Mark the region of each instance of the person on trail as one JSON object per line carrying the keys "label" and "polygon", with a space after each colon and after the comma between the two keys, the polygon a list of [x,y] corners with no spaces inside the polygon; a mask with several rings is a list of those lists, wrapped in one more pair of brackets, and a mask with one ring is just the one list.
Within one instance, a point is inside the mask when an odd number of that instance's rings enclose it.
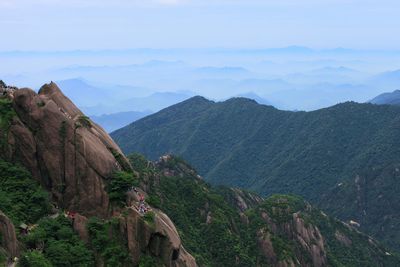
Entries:
{"label": "person on trail", "polygon": [[139,207],[139,211],[140,213],[144,213],[145,211],[145,207],[143,203],[141,203]]}
{"label": "person on trail", "polygon": [[139,202],[142,203],[143,203],[145,199],[143,194],[139,194]]}
{"label": "person on trail", "polygon": [[76,212],[68,211],[67,212],[67,216],[70,220],[71,218],[72,223],[74,223],[76,215]]}
{"label": "person on trail", "polygon": [[132,186],[131,186],[129,190],[130,191],[135,191],[133,192],[138,193],[138,191],[136,187]]}

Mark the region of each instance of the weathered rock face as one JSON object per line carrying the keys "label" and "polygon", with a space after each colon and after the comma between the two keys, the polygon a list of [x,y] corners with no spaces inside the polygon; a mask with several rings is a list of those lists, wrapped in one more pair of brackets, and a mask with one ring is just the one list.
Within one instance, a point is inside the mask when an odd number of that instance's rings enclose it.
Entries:
{"label": "weathered rock face", "polygon": [[338,231],[336,231],[335,234],[335,238],[342,244],[347,247],[349,247],[353,244],[352,243],[351,239],[350,239],[344,234]]}
{"label": "weathered rock face", "polygon": [[9,257],[13,258],[19,256],[19,251],[17,238],[16,237],[15,228],[13,224],[9,218],[1,211],[0,212],[0,236],[2,237],[0,245],[6,250],[9,256]]}
{"label": "weathered rock face", "polygon": [[[134,266],[138,266],[140,255],[149,254],[161,259],[165,266],[172,267],[193,267],[197,266],[195,259],[182,247],[181,241],[173,223],[162,211],[155,211],[154,223],[147,223],[137,210],[130,208],[124,208],[127,212],[126,216],[120,216],[122,208],[111,206],[106,189],[106,182],[114,171],[123,170],[132,171],[130,164],[119,148],[104,130],[89,119],[66,97],[62,93],[55,83],[51,83],[43,86],[37,93],[30,89],[10,89],[5,92],[8,98],[12,100],[13,107],[17,115],[13,120],[8,131],[8,146],[2,152],[9,160],[22,163],[42,185],[51,193],[53,199],[60,207],[76,213],[73,223],[73,227],[83,241],[89,242],[90,238],[86,226],[88,217],[94,216],[108,219],[117,215],[120,219],[120,230],[123,237],[127,240],[129,252],[133,259]],[[5,215],[0,212],[0,231],[3,237],[4,246],[11,256],[18,256],[18,248],[14,228],[12,224]],[[103,262],[99,257],[98,262]]]}
{"label": "weathered rock face", "polygon": [[42,87],[37,95],[32,89],[18,89],[9,94],[13,101],[13,105],[18,117],[13,122],[10,128],[8,138],[9,147],[8,156],[11,160],[21,162],[43,186],[51,192],[54,200],[63,208],[81,213],[88,216],[94,215],[104,217],[109,214],[109,200],[105,188],[104,180],[108,179],[115,170],[130,168],[128,161],[123,155],[119,148],[102,128],[90,121],[69,99],[64,96],[56,84],[50,83]]}
{"label": "weathered rock face", "polygon": [[[262,212],[261,217],[268,226],[270,230],[273,234],[283,235],[297,243],[302,247],[302,251],[296,254],[296,264],[292,261],[278,262],[274,249],[271,242],[269,232],[264,229],[260,229],[257,236],[259,247],[264,255],[273,266],[295,266],[299,265],[304,266],[313,266],[318,267],[327,266],[327,258],[324,243],[324,239],[318,228],[311,224],[306,224],[304,220],[301,218],[299,213],[293,213],[291,221],[279,224],[274,223],[274,222],[266,212]],[[311,265],[304,261],[305,255],[302,254],[306,252],[312,260],[312,265]]]}
{"label": "weathered rock face", "polygon": [[243,212],[250,208],[252,208],[260,204],[264,199],[258,195],[235,188],[231,189],[233,197],[231,201],[233,205],[237,207],[240,212]]}
{"label": "weathered rock face", "polygon": [[186,251],[182,245],[180,238],[174,225],[167,215],[158,210],[154,211],[154,222],[146,222],[141,215],[136,209],[130,208],[127,211],[127,216],[123,216],[120,220],[121,230],[127,238],[128,242],[128,247],[133,259],[134,264],[137,265],[141,255],[148,254],[161,259],[165,266],[170,267],[185,267],[183,266],[193,267],[197,266],[195,259]]}
{"label": "weathered rock face", "polygon": [[326,254],[324,246],[324,240],[319,230],[316,226],[310,225],[306,225],[303,219],[299,215],[298,213],[293,213],[293,221],[289,230],[293,233],[295,233],[295,237],[300,243],[307,252],[312,256],[313,266],[317,267],[326,266],[327,264]]}

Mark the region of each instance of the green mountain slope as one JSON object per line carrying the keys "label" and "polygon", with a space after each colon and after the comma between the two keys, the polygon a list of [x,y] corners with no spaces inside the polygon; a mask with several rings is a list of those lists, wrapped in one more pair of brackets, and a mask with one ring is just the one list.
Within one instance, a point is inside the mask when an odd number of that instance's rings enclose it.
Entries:
{"label": "green mountain slope", "polygon": [[400,107],[383,105],[359,104],[350,102],[311,112],[297,112],[281,111],[269,106],[260,105],[248,99],[238,98],[219,103],[212,102],[200,97],[196,97],[138,121],[111,134],[114,139],[126,153],[138,152],[154,159],[165,153],[172,153],[183,157],[194,166],[205,179],[213,184],[221,184],[240,187],[253,190],[265,196],[276,193],[291,193],[300,195],[312,203],[345,221],[353,220],[361,224],[361,229],[385,242],[394,248],[400,249],[400,192],[400,162]]}
{"label": "green mountain slope", "polygon": [[149,163],[144,158],[133,154],[130,159],[134,167],[139,173],[142,188],[146,188],[148,194],[146,201],[164,210],[175,223],[185,246],[201,266],[292,266],[291,264],[303,266],[394,266],[400,263],[398,258],[387,253],[385,249],[369,237],[360,233],[351,227],[326,215],[306,202],[302,198],[288,195],[276,195],[263,199],[252,193],[240,190],[223,187],[214,188],[205,183],[192,168],[179,158],[168,156],[155,163]]}
{"label": "green mountain slope", "polygon": [[[153,267],[244,266],[396,266],[400,264],[400,256],[385,249],[382,245],[348,225],[328,217],[299,197],[283,195],[275,195],[265,200],[252,193],[224,187],[213,188],[206,184],[192,168],[179,158],[166,156],[158,162],[150,162],[138,155],[131,155],[129,161],[103,130],[86,117],[66,98],[55,84],[51,83],[42,87],[38,94],[29,89],[6,88],[5,94],[0,101],[0,266],[42,267],[61,266],[128,266]],[[192,114],[200,111],[209,104],[202,99],[197,99],[201,105]],[[175,222],[170,219],[163,211],[167,212]]]}

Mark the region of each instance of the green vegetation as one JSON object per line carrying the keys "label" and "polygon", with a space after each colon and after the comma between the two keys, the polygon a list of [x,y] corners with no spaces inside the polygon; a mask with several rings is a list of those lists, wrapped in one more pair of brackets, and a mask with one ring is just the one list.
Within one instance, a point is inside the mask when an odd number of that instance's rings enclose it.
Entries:
{"label": "green vegetation", "polygon": [[118,171],[113,174],[109,182],[108,183],[107,190],[109,195],[110,201],[111,201],[118,205],[125,205],[126,197],[126,193],[132,186],[136,186],[138,185],[138,181],[135,177],[133,173],[121,171]]}
{"label": "green vegetation", "polygon": [[6,265],[7,257],[6,253],[0,248],[0,266],[4,266]]}
{"label": "green vegetation", "polygon": [[0,98],[0,150],[4,150],[6,148],[7,142],[8,130],[11,124],[11,122],[13,118],[16,114],[12,106],[12,102],[9,99],[5,98]]}
{"label": "green vegetation", "polygon": [[44,107],[45,106],[45,102],[43,101],[39,101],[41,102],[37,102],[37,106],[40,107]]}
{"label": "green vegetation", "polygon": [[[236,265],[236,260],[239,256],[239,260],[241,266],[252,266],[254,261],[248,259],[252,253],[245,246],[240,239],[238,233],[231,233],[232,223],[239,224],[239,217],[237,213],[223,201],[223,198],[214,192],[205,183],[186,178],[172,177],[162,177],[159,187],[152,187],[152,193],[161,195],[161,209],[169,215],[177,226],[184,244],[193,254],[199,263],[206,266],[223,266]],[[209,224],[206,223],[208,211],[213,218]],[[205,208],[208,204],[209,209]]]}
{"label": "green vegetation", "polygon": [[150,162],[142,155],[141,154],[133,153],[128,156],[128,158],[131,164],[133,169],[138,172],[142,174],[151,170],[149,167]]}
{"label": "green vegetation", "polygon": [[140,258],[139,267],[157,267],[162,265],[158,260],[150,256],[146,255],[145,255]]}
{"label": "green vegetation", "polygon": [[78,117],[78,121],[80,125],[86,128],[91,128],[92,126],[92,124],[89,117],[82,115]]}
{"label": "green vegetation", "polygon": [[157,208],[161,207],[161,200],[159,196],[157,195],[150,195],[146,198],[146,202],[150,205]]}
{"label": "green vegetation", "polygon": [[87,228],[89,233],[90,239],[90,244],[93,249],[97,254],[101,256],[106,266],[111,266],[115,267],[126,266],[130,261],[129,255],[126,248],[125,244],[125,240],[119,236],[118,222],[117,220],[105,221],[93,217],[88,221]]}
{"label": "green vegetation", "polygon": [[45,218],[40,220],[37,227],[33,231],[23,238],[24,243],[28,249],[37,249],[41,250],[43,254],[41,255],[37,252],[27,252],[25,255],[26,266],[41,266],[35,263],[40,261],[52,263],[48,266],[94,266],[94,259],[93,254],[79,238],[79,237],[73,230],[71,221],[63,216],[59,216],[57,219]]}
{"label": "green vegetation", "polygon": [[[284,225],[291,222],[293,213],[298,213],[301,219],[304,221],[305,227],[318,227],[325,241],[324,245],[326,249],[328,262],[330,266],[377,266],[381,265],[386,266],[397,266],[400,261],[399,255],[393,256],[385,254],[387,251],[379,244],[374,241],[371,241],[370,237],[366,236],[336,220],[325,215],[319,210],[312,207],[299,197],[295,196],[279,195],[273,195],[265,200],[261,205],[254,209],[246,212],[252,224],[252,229],[257,229],[265,223],[261,220],[259,215],[263,212],[267,212],[269,216],[276,225]],[[276,250],[279,259],[292,258],[296,253],[306,254],[300,250],[300,246],[293,246],[289,240],[282,239],[285,229],[281,229],[276,236],[271,238],[275,252]],[[343,240],[338,239],[339,233]]]}
{"label": "green vegetation", "polygon": [[8,215],[16,225],[23,223],[33,223],[49,213],[51,208],[48,193],[44,191],[25,169],[20,166],[9,163],[0,159],[0,209]]}
{"label": "green vegetation", "polygon": [[[325,215],[317,209],[313,208],[300,197],[289,195],[274,195],[263,201],[258,198],[252,193],[229,189],[224,187],[212,188],[199,178],[182,160],[172,158],[167,162],[163,162],[153,165],[153,169],[142,173],[146,177],[141,180],[149,187],[149,196],[157,196],[160,200],[160,208],[170,216],[176,226],[185,247],[196,259],[200,266],[269,266],[272,262],[264,256],[258,241],[258,236],[261,230],[269,234],[277,261],[291,260],[295,262],[299,260],[304,264],[312,265],[312,257],[294,236],[293,214],[297,212],[304,221],[305,227],[318,227],[324,239],[329,266],[395,266],[400,263],[400,259],[397,255],[388,257],[384,248],[378,244],[370,242],[368,237]],[[238,193],[250,208],[245,212],[247,223],[239,213],[236,201]],[[338,231],[350,239],[352,243],[350,247],[340,242],[335,235]],[[176,171],[176,176],[168,177],[161,175],[166,171]],[[271,221],[267,223],[264,217],[263,213],[268,214]],[[142,157],[129,157],[136,158],[143,161]],[[132,162],[133,166],[140,163]],[[151,172],[153,177],[148,176]]]}
{"label": "green vegetation", "polygon": [[[280,261],[291,262],[304,266],[311,266],[313,260],[309,247],[313,245],[321,245],[319,241],[324,240],[324,251],[327,256],[327,266],[400,266],[400,259],[397,254],[389,255],[383,247],[368,237],[336,220],[332,219],[310,205],[300,197],[289,195],[275,195],[263,200],[252,193],[224,187],[213,188],[201,179],[194,170],[179,157],[165,157],[161,162],[151,163],[138,154],[129,157],[136,171],[132,172],[129,164],[120,152],[110,149],[112,153],[125,171],[116,172],[107,181],[107,190],[111,201],[117,205],[125,205],[126,193],[131,187],[140,185],[148,193],[147,202],[167,213],[174,222],[185,246],[201,266],[269,266]],[[24,168],[0,159],[0,209],[10,217],[17,226],[22,222],[30,225],[29,233],[19,233],[18,238],[21,244],[22,254],[19,266],[69,266],[132,266],[132,259],[127,249],[127,236],[121,236],[120,219],[103,220],[91,217],[87,223],[88,243],[84,243],[73,229],[72,220],[61,215],[48,217],[50,210],[50,203],[48,195]],[[194,117],[214,105],[200,98],[195,98],[196,105],[188,106],[184,113]],[[1,111],[2,130],[6,129],[14,115],[11,107],[5,101],[8,112]],[[139,267],[161,266],[159,259],[147,255],[140,259]],[[340,196],[350,192],[357,195],[360,186],[353,188],[344,180],[344,186],[333,192]],[[143,220],[151,227],[155,222],[155,214],[150,210],[143,215]],[[234,150],[246,142],[247,132],[240,141],[236,140],[230,149]],[[241,161],[234,161],[240,165],[231,166],[232,173],[241,173]],[[255,104],[250,101],[241,106],[240,114],[246,115],[247,105]],[[0,247],[0,263],[5,261],[7,256],[4,249]],[[60,124],[60,137],[66,136],[65,122]],[[381,175],[388,177],[377,168],[370,174],[374,177]],[[307,192],[322,188],[327,185],[316,183]],[[354,183],[363,185],[365,177],[361,176]],[[305,233],[311,235],[311,238],[298,238]],[[330,196],[321,191],[322,199]],[[233,160],[235,156],[226,158],[226,161]],[[210,116],[220,116],[217,111]],[[397,179],[395,170],[392,179]],[[304,169],[298,169],[300,176]],[[301,188],[296,183],[293,188]],[[347,199],[343,199],[348,203],[354,203]],[[196,131],[192,138],[197,139]],[[393,169],[389,168],[387,172],[392,173]],[[381,138],[390,138],[384,134]],[[235,139],[233,134],[228,139]],[[285,185],[292,185],[286,180]],[[371,196],[361,195],[367,199]],[[285,136],[281,139],[288,141]],[[220,162],[221,167],[226,163]],[[186,145],[191,146],[189,140]],[[272,172],[271,177],[277,173]]]}
{"label": "green vegetation", "polygon": [[129,163],[121,153],[115,149],[111,147],[108,147],[109,150],[113,155],[116,160],[122,168],[123,170],[127,172],[131,172],[132,170],[131,165],[130,167]]}
{"label": "green vegetation", "polygon": [[143,217],[144,221],[145,221],[151,225],[155,226],[154,225],[155,221],[155,213],[153,211],[149,211],[145,213]]}
{"label": "green vegetation", "polygon": [[265,208],[267,212],[271,215],[274,220],[279,223],[286,223],[292,219],[292,214],[298,211],[305,210],[307,209],[306,204],[302,198],[297,196],[291,195],[272,195],[271,197],[267,198],[261,207]]}
{"label": "green vegetation", "polygon": [[22,223],[33,225],[38,225],[27,235],[23,235],[19,236],[19,240],[23,242],[22,248],[27,249],[23,252],[19,266],[25,267],[60,266],[93,266],[93,255],[79,238],[72,228],[71,222],[67,219],[61,216],[55,219],[45,217],[50,213],[51,207],[48,195],[23,167],[5,161],[0,158],[0,209],[11,219],[18,230],[18,226]]}
{"label": "green vegetation", "polygon": [[40,251],[34,250],[32,251],[28,251],[22,254],[20,259],[19,266],[22,267],[51,267],[53,266],[49,260],[45,258],[45,256]]}
{"label": "green vegetation", "polygon": [[[36,223],[38,226],[27,235],[20,238],[28,250],[24,252],[21,259],[20,266],[34,267],[38,266],[94,266],[94,254],[79,238],[77,234],[73,231],[71,221],[62,216],[53,219],[44,217],[50,212],[50,205],[47,193],[34,181],[29,173],[23,168],[1,160],[0,163],[0,210],[4,211],[13,220],[16,226],[23,222],[31,224]],[[124,241],[115,237],[110,238],[109,234],[113,232],[118,222],[112,221],[105,223],[93,218],[89,222],[88,227],[91,239],[91,248],[104,258],[108,266],[120,266],[129,260],[127,251],[123,245]],[[125,194],[116,194],[119,189],[124,190],[129,185],[131,185],[133,174],[120,172],[122,173],[116,173],[115,178],[111,184],[111,189],[115,190],[113,196],[117,199],[122,200],[117,196],[122,196]]]}
{"label": "green vegetation", "polygon": [[126,153],[136,151],[154,160],[168,152],[184,157],[188,161],[211,183],[243,188],[255,191],[265,196],[277,193],[300,195],[328,213],[345,221],[359,221],[362,230],[400,251],[400,217],[398,213],[400,209],[400,170],[400,138],[400,107],[384,105],[360,104],[350,102],[311,112],[297,112],[281,111],[269,106],[260,105],[253,101],[241,98],[232,99],[221,103],[216,103],[196,97],[152,115],[114,132],[112,136]]}

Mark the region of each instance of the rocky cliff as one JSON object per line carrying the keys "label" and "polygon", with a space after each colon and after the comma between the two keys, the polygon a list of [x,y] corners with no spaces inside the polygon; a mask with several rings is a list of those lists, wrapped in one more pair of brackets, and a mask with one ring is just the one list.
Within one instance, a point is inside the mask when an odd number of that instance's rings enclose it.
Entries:
{"label": "rocky cliff", "polygon": [[19,256],[20,251],[19,250],[18,240],[17,239],[14,225],[13,224],[9,218],[1,211],[0,212],[0,247],[4,248],[7,256],[12,259],[15,257]]}
{"label": "rocky cliff", "polygon": [[[87,232],[86,225],[88,218],[95,216],[106,221],[116,218],[120,218],[120,234],[127,243],[132,265],[138,265],[141,255],[149,255],[160,259],[165,266],[197,266],[193,257],[185,251],[175,227],[169,218],[160,211],[154,212],[155,227],[147,227],[142,215],[132,208],[125,208],[111,203],[107,187],[115,172],[124,171],[128,173],[134,173],[130,164],[119,148],[104,130],[89,119],[64,95],[54,82],[43,86],[38,93],[28,88],[19,89],[2,86],[2,100],[11,102],[13,115],[7,125],[1,128],[2,136],[6,142],[1,142],[2,157],[11,162],[17,162],[25,166],[32,174],[35,179],[51,194],[51,198],[56,207],[71,212],[74,216],[74,227],[82,239],[87,242],[90,238]],[[17,253],[16,247],[9,237],[5,242],[12,255]]]}
{"label": "rocky cliff", "polygon": [[8,159],[21,162],[45,188],[51,191],[53,198],[61,207],[90,216],[97,216],[106,217],[109,213],[109,200],[104,188],[104,181],[108,179],[113,171],[129,168],[129,164],[119,149],[102,128],[90,121],[69,99],[64,96],[56,84],[50,83],[42,87],[37,95],[32,89],[21,89],[10,92],[10,96],[13,102],[13,106],[17,115],[9,128],[8,142],[9,146]]}

